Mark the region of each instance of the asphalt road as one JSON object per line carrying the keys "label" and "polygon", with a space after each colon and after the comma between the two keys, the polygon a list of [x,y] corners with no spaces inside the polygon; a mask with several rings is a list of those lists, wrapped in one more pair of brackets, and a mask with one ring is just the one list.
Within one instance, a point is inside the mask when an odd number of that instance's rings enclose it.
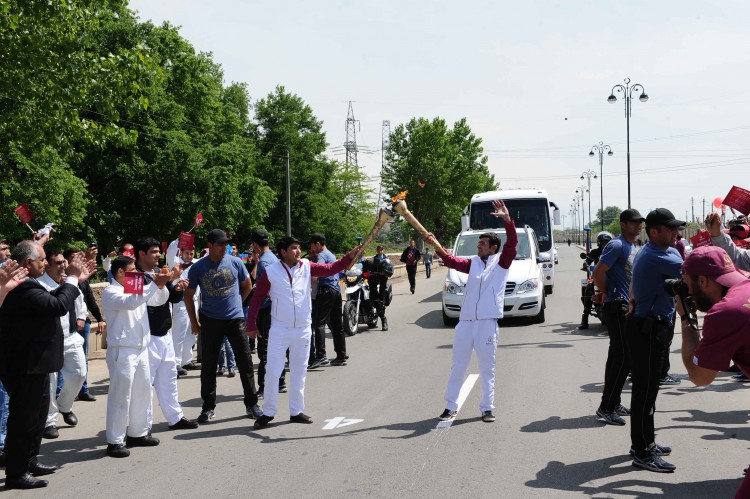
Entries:
{"label": "asphalt road", "polygon": [[[479,383],[472,384],[456,420],[448,427],[438,428],[437,417],[444,407],[443,394],[450,367],[453,329],[442,326],[440,296],[445,270],[437,266],[431,279],[419,278],[415,295],[409,294],[407,282],[394,283],[394,301],[388,312],[391,331],[366,330],[348,340],[349,366],[325,368],[308,373],[305,412],[316,420],[312,425],[289,424],[287,396],[281,394],[279,415],[268,428],[256,432],[244,414],[239,378],[219,378],[216,419],[194,431],[169,432],[157,404],[153,434],[162,440],[159,447],[133,449],[129,459],[106,458],[104,430],[108,373],[103,359],[90,362],[90,383],[98,401],[73,405],[81,423],[76,428],[60,427],[60,439],[43,441],[41,461],[64,466],[50,478],[49,489],[4,492],[3,497],[34,497],[54,493],[69,497],[182,497],[250,496],[281,497],[569,497],[585,495],[599,497],[733,497],[749,459],[748,399],[745,387],[723,374],[709,389],[696,388],[687,379],[679,356],[680,336],[676,335],[672,356],[672,373],[683,380],[680,385],[661,390],[657,403],[657,441],[674,447],[668,460],[678,466],[674,474],[656,474],[631,467],[629,427],[606,426],[593,416],[600,399],[608,338],[599,324],[586,331],[577,330],[581,309],[578,284],[582,275],[577,249],[560,246],[555,293],[548,297],[547,322],[539,326],[509,319],[502,325],[497,355],[496,422],[488,425],[479,419]],[[201,408],[198,372],[177,381],[186,417],[196,418]],[[629,403],[629,384],[625,385],[624,404]],[[479,373],[474,360],[468,373]],[[333,352],[330,338],[326,347]]]}

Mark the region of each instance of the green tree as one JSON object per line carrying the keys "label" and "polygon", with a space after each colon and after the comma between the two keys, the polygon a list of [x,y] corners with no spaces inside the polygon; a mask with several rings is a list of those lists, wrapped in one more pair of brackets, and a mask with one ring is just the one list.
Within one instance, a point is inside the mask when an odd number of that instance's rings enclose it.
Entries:
{"label": "green tree", "polygon": [[460,219],[463,208],[474,193],[497,189],[494,177],[489,172],[480,139],[473,134],[465,119],[461,119],[450,128],[442,118],[436,118],[429,122],[426,118],[413,118],[409,123],[400,125],[392,132],[386,154],[386,164],[382,173],[382,184],[389,197],[408,189],[407,203],[411,212],[440,239],[453,238],[460,230]]}
{"label": "green tree", "polygon": [[592,222],[591,226],[594,231],[597,232],[601,230],[601,222],[603,217],[605,230],[610,230],[606,228],[611,225],[615,221],[619,231],[619,216],[622,211],[618,206],[608,206],[602,211],[601,209],[597,210],[596,215],[597,218]]}

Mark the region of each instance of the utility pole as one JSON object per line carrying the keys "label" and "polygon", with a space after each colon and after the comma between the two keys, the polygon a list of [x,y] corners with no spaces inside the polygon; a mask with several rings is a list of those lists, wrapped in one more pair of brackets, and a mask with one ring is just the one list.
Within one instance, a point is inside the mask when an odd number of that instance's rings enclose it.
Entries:
{"label": "utility pole", "polygon": [[382,204],[382,178],[383,172],[385,165],[385,152],[389,146],[390,138],[390,121],[385,119],[382,123],[381,155],[381,167],[379,187],[378,195],[378,199],[376,208],[379,212],[379,209]]}
{"label": "utility pole", "polygon": [[694,222],[695,221],[694,206],[694,197],[691,196],[691,212],[692,216],[690,220]]}
{"label": "utility pole", "polygon": [[352,101],[349,101],[348,114],[346,122],[346,140],[344,144],[346,152],[346,157],[345,162],[347,170],[352,167],[357,168],[358,166],[357,154],[358,150],[356,139],[356,135],[358,120],[355,120],[353,110]]}
{"label": "utility pole", "polygon": [[286,174],[286,236],[292,236],[291,223],[291,203],[290,180],[290,157],[288,149],[285,156]]}
{"label": "utility pole", "polygon": [[705,200],[705,196],[704,196],[702,201],[703,211],[703,215],[702,220],[705,221],[705,205],[706,201]]}

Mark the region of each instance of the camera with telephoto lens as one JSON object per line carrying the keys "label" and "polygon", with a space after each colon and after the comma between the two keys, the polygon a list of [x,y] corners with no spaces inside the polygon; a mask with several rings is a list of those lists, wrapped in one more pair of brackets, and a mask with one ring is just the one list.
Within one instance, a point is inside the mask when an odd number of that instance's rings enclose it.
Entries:
{"label": "camera with telephoto lens", "polygon": [[665,282],[665,289],[669,296],[674,297],[678,296],[684,300],[690,297],[690,293],[686,283],[681,279],[666,279]]}

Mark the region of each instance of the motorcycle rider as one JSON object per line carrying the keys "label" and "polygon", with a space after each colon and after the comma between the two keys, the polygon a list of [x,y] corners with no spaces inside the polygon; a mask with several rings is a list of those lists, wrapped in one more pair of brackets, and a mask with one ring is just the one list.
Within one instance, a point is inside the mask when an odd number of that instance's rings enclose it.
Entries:
{"label": "motorcycle rider", "polygon": [[385,314],[386,305],[387,283],[388,279],[393,273],[393,265],[385,254],[383,246],[378,245],[376,249],[377,253],[373,258],[374,270],[370,275],[369,279],[370,289],[370,298],[377,311],[378,317],[381,319],[382,331],[389,331],[388,323]]}
{"label": "motorcycle rider", "polygon": [[[588,267],[592,264],[597,265],[601,256],[602,252],[607,245],[613,238],[612,233],[605,231],[597,233],[597,247],[589,251],[583,264],[582,270],[588,271]],[[581,298],[584,306],[584,310],[582,316],[581,323],[578,328],[580,330],[588,329],[588,319],[590,315],[593,304],[591,297],[588,295]]]}

